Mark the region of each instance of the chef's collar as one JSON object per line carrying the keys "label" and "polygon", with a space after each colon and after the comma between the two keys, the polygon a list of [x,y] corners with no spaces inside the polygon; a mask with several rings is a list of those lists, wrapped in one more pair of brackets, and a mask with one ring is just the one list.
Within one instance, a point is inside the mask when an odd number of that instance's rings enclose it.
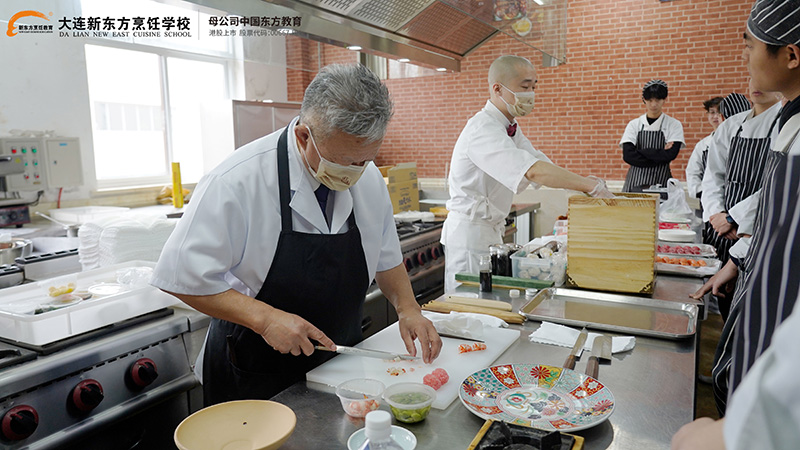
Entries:
{"label": "chef's collar", "polygon": [[[289,147],[287,150],[291,153],[294,148],[294,155],[296,155],[297,163],[299,166],[301,173],[304,175],[305,181],[306,179],[314,192],[322,184],[315,178],[306,165],[304,158],[297,144],[297,138],[294,132],[295,128],[299,122],[299,117],[297,117],[289,124],[289,133],[292,137],[292,139],[287,139]],[[290,189],[297,191],[299,186],[299,182],[297,185],[292,185]]]}
{"label": "chef's collar", "polygon": [[506,128],[516,121],[509,121],[503,112],[498,108],[488,99],[486,105],[484,108],[485,111],[498,120],[502,123],[504,128]]}

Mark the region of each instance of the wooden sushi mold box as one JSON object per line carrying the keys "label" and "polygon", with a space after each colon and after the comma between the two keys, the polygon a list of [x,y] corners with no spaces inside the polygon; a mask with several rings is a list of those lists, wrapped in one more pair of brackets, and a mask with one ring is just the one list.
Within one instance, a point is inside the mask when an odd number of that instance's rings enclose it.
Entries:
{"label": "wooden sushi mold box", "polygon": [[583,195],[569,197],[568,222],[568,259],[566,281],[567,285],[586,289],[648,294],[653,292],[655,280],[654,260],[656,252],[658,195],[623,193],[612,199],[591,198]]}

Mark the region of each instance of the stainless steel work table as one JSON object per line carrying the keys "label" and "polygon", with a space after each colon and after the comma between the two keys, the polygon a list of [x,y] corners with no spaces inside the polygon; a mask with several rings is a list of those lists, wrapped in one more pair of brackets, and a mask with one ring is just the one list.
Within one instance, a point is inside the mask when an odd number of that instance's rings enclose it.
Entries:
{"label": "stainless steel work table", "polygon": [[[663,340],[638,336],[633,351],[614,355],[611,364],[600,364],[599,380],[606,384],[615,396],[616,409],[609,420],[593,428],[575,433],[586,438],[584,449],[668,449],[672,435],[683,425],[693,420],[696,371],[696,336],[682,341]],[[364,425],[363,420],[351,418],[344,413],[332,387],[310,382],[298,382],[272,399],[291,407],[297,415],[297,428],[282,449],[328,449],[345,448],[348,437]],[[466,449],[485,420],[471,414],[457,398],[446,410],[432,409],[427,419],[419,424],[394,423],[412,431],[418,439],[417,449]],[[531,343],[527,335],[539,328],[540,322],[528,321],[521,325],[511,325],[521,332],[518,340],[496,360],[495,364],[518,363],[538,363],[561,366],[570,350],[563,347]],[[701,286],[703,280],[659,275],[653,297],[670,301],[692,302],[687,296]],[[483,297],[509,300],[507,290],[501,289]],[[586,352],[576,365],[576,370],[584,371],[589,356]],[[512,302],[515,310],[526,301],[522,298]],[[462,292],[477,292],[477,288],[459,287]],[[384,403],[380,409],[389,409]]]}

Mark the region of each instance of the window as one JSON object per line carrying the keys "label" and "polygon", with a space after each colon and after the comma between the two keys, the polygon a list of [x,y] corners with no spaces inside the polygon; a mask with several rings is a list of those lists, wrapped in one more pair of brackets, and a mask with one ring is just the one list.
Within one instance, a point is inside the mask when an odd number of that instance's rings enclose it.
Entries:
{"label": "window", "polygon": [[[183,183],[195,183],[234,149],[230,134],[220,130],[220,124],[232,123],[228,80],[228,65],[234,58],[231,50],[233,38],[207,36],[199,39],[144,38],[95,39],[96,44],[85,44],[86,64],[92,120],[95,167],[98,188],[116,188],[170,183],[171,177],[171,162],[180,162]],[[202,20],[208,20],[205,14],[147,1],[136,1],[136,15],[147,17],[167,14],[205,16]],[[83,15],[114,16],[115,12],[109,10],[110,3],[93,0],[82,0]],[[120,17],[132,14],[127,9],[115,13]]]}

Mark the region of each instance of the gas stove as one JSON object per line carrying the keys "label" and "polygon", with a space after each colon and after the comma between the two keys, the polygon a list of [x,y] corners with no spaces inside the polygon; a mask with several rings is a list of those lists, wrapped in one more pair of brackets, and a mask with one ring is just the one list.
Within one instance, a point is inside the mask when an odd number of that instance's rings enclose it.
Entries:
{"label": "gas stove", "polygon": [[0,342],[0,449],[94,449],[167,448],[171,443],[171,435],[178,423],[191,413],[187,393],[199,384],[192,371],[187,344],[191,323],[185,310],[163,309],[113,325],[110,331],[101,329],[90,333],[88,338],[50,344],[45,348]]}

